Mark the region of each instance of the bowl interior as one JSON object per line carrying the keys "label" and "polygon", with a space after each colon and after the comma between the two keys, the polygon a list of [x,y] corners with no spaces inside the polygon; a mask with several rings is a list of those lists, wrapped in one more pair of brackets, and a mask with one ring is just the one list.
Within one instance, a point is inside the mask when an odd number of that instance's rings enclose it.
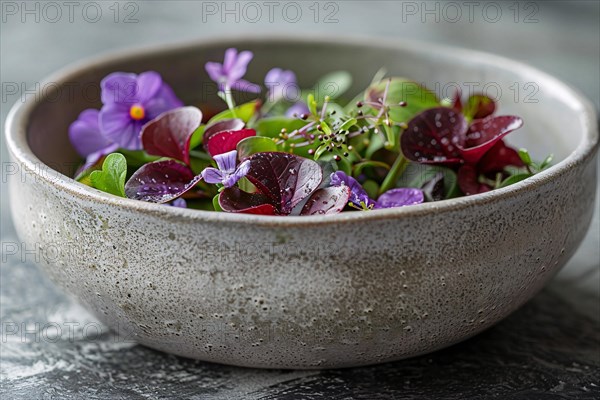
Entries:
{"label": "bowl interior", "polygon": [[[581,103],[571,91],[553,79],[532,69],[495,56],[458,49],[448,49],[426,44],[400,43],[375,44],[375,42],[331,42],[261,39],[233,40],[166,48],[150,52],[138,52],[104,59],[82,68],[74,68],[53,82],[49,81],[42,85],[41,97],[32,112],[27,129],[27,140],[33,152],[40,160],[59,172],[71,177],[80,160],[68,140],[68,126],[84,108],[100,108],[99,81],[113,71],[140,72],[150,70],[158,71],[185,103],[198,105],[207,113],[223,107],[216,95],[216,88],[204,71],[204,63],[222,60],[225,49],[229,47],[251,50],[255,54],[247,75],[248,80],[261,83],[269,68],[278,67],[295,70],[301,87],[309,87],[326,73],[337,70],[348,70],[353,76],[353,86],[347,94],[349,99],[366,88],[377,71],[384,66],[390,76],[403,76],[424,84],[442,97],[451,97],[459,86],[464,93],[476,91],[486,93],[500,101],[500,114],[517,114],[525,120],[525,126],[511,135],[509,141],[518,146],[526,146],[537,160],[552,152],[558,162],[575,150],[584,137],[585,123],[581,117]],[[252,95],[238,94],[238,102],[251,100]]]}

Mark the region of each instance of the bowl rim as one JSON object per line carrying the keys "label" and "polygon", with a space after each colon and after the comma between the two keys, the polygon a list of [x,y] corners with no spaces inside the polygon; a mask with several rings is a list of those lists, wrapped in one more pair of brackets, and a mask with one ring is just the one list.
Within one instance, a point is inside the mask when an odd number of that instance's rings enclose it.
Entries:
{"label": "bowl rim", "polygon": [[[576,90],[549,74],[523,63],[501,56],[484,52],[414,40],[382,38],[375,36],[347,36],[336,38],[325,38],[314,36],[279,35],[275,37],[259,34],[242,35],[226,35],[221,37],[145,46],[105,53],[70,64],[42,80],[34,95],[18,99],[9,112],[5,125],[7,147],[14,158],[35,177],[75,197],[167,219],[228,224],[246,224],[270,227],[293,227],[347,223],[355,222],[399,218],[466,209],[470,207],[487,205],[514,198],[559,177],[578,165],[595,156],[598,146],[598,125],[595,108],[590,101]],[[246,44],[283,43],[291,45],[305,45],[316,43],[323,45],[354,45],[375,47],[395,51],[407,51],[415,53],[432,52],[437,56],[456,59],[466,58],[473,62],[498,66],[502,68],[535,75],[540,83],[546,85],[580,111],[580,120],[584,129],[582,138],[575,149],[563,160],[534,176],[512,185],[480,194],[397,208],[384,209],[367,212],[349,212],[326,216],[268,216],[177,208],[132,199],[122,198],[92,188],[56,171],[52,176],[41,172],[36,166],[45,165],[32,151],[27,141],[27,130],[30,116],[35,108],[49,94],[42,91],[50,82],[54,85],[63,83],[83,70],[149,56],[153,54],[165,54],[200,48],[204,46],[238,46]]]}

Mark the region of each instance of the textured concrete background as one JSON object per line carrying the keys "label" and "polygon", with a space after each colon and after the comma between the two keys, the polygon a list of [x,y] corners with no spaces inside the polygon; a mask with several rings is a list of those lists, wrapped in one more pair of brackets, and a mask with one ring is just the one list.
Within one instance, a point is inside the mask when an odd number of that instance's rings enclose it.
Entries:
{"label": "textured concrete background", "polygon": [[[598,398],[600,394],[600,286],[599,223],[597,213],[582,248],[543,293],[498,327],[455,347],[426,357],[375,367],[317,373],[248,370],[214,365],[164,355],[114,338],[87,313],[55,289],[30,260],[4,253],[4,244],[17,242],[7,206],[7,191],[2,178],[1,195],[1,237],[3,248],[0,276],[0,316],[3,324],[0,348],[1,398],[316,398],[320,394],[329,398],[484,398],[496,395],[505,398]],[[490,2],[332,1],[263,2],[179,1],[151,1],[41,2],[1,1],[0,50],[0,78],[2,82],[1,121],[5,120],[9,107],[30,87],[55,70],[81,58],[116,49],[199,38],[242,35],[246,32],[274,34],[307,32],[324,35],[364,34],[379,37],[411,38],[498,53],[530,63],[570,83],[600,106],[600,7],[598,1]],[[45,328],[52,324],[77,323],[70,337],[63,332],[57,341]],[[3,173],[7,155],[3,140],[1,146]],[[9,334],[16,325],[19,332]]]}

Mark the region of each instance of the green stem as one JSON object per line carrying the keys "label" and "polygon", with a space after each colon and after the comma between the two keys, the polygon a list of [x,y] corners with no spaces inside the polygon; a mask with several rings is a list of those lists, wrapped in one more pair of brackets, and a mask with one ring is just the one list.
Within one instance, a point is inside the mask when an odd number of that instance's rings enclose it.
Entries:
{"label": "green stem", "polygon": [[223,92],[221,92],[222,95],[220,96],[226,103],[232,114],[234,118],[237,118],[237,115],[235,111],[235,106],[231,93],[231,89],[227,86],[225,86]]}
{"label": "green stem", "polygon": [[393,188],[394,188],[397,181],[406,168],[408,164],[408,160],[404,157],[402,153],[400,152],[397,158],[392,166],[389,171],[380,187],[379,191],[379,195],[380,195]]}

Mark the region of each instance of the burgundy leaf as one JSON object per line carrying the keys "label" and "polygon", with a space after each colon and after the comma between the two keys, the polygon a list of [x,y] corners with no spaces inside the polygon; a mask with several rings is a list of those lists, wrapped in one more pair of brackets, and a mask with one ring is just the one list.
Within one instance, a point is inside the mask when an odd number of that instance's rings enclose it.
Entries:
{"label": "burgundy leaf", "polygon": [[125,185],[125,192],[127,197],[134,199],[157,203],[166,203],[182,195],[196,185],[201,179],[200,175],[195,176],[193,172],[186,166],[174,160],[164,160],[145,164],[132,175]]}
{"label": "burgundy leaf", "polygon": [[202,139],[203,139],[203,146],[206,148],[209,140],[212,136],[218,133],[226,131],[237,131],[243,129],[245,125],[244,121],[240,119],[223,119],[210,124],[205,128]]}
{"label": "burgundy leaf", "polygon": [[343,185],[339,186],[332,186],[319,189],[313,193],[304,206],[300,214],[301,215],[317,215],[336,214],[341,212],[349,202],[350,194],[350,187]]}
{"label": "burgundy leaf", "polygon": [[466,195],[471,195],[486,192],[490,190],[490,187],[478,181],[478,173],[475,167],[471,165],[464,165],[459,168],[457,176],[458,185],[461,191]]}
{"label": "burgundy leaf", "polygon": [[236,187],[231,187],[222,191],[219,196],[219,204],[223,210],[227,212],[269,215],[276,215],[276,207],[270,203],[271,199],[268,197],[260,193],[248,193]]}
{"label": "burgundy leaf", "polygon": [[482,157],[477,166],[479,171],[484,174],[492,172],[500,172],[507,166],[523,167],[524,165],[517,151],[505,144],[503,140],[500,140]]}
{"label": "burgundy leaf", "polygon": [[193,132],[197,129],[201,122],[202,118],[202,114],[200,110],[194,107],[181,107],[164,113],[148,123],[142,128],[141,135],[142,146],[147,153],[154,155],[174,158],[189,164],[190,160],[189,152],[190,142]]}
{"label": "burgundy leaf", "polygon": [[317,189],[322,180],[322,171],[320,166],[314,161],[287,153],[277,152],[268,152],[253,154],[249,159],[251,163],[250,169],[246,176],[260,191],[271,199],[271,203],[277,205],[279,214],[289,214],[300,201],[309,196]]}
{"label": "burgundy leaf", "polygon": [[212,156],[213,156],[229,152],[235,150],[238,143],[242,140],[248,137],[256,136],[256,131],[253,129],[240,129],[242,130],[230,131],[225,131],[214,134],[208,139],[206,147],[207,152]]}
{"label": "burgundy leaf", "polygon": [[456,163],[461,161],[459,147],[463,146],[468,126],[463,116],[454,109],[443,107],[439,107],[426,110],[422,112],[409,121],[408,126],[401,136],[401,148],[406,158],[412,161],[423,163]]}
{"label": "burgundy leaf", "polygon": [[474,94],[467,99],[467,104],[465,108],[465,114],[472,116],[473,119],[482,119],[487,117],[494,113],[496,109],[496,103],[493,99],[486,95],[482,94]]}
{"label": "burgundy leaf", "polygon": [[457,88],[455,92],[454,97],[452,100],[452,108],[456,110],[457,111],[461,112],[463,107],[462,105],[461,96],[461,92],[460,88]]}
{"label": "burgundy leaf", "polygon": [[470,125],[464,147],[460,146],[461,153],[464,160],[469,163],[477,163],[484,155],[488,151],[503,137],[514,130],[522,126],[523,122],[521,118],[516,116],[499,116],[495,117],[491,116],[484,119],[476,120]]}

